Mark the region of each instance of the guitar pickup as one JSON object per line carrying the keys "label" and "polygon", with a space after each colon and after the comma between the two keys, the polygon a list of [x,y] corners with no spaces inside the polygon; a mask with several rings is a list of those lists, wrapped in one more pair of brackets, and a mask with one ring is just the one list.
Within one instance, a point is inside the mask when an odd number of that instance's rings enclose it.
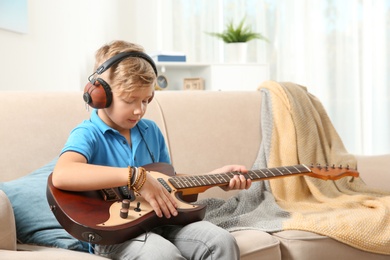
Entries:
{"label": "guitar pickup", "polygon": [[167,184],[163,178],[157,178],[158,181],[163,185],[166,190],[170,193],[172,192],[172,190],[168,184]]}
{"label": "guitar pickup", "polygon": [[115,191],[114,189],[110,188],[106,189],[102,189],[101,188],[100,193],[105,201],[116,201],[120,199],[118,195]]}
{"label": "guitar pickup", "polygon": [[122,187],[118,187],[119,193],[121,194],[122,198],[130,199],[130,201],[134,201],[135,199],[134,191],[132,190],[129,191],[128,187],[126,186],[120,186]]}
{"label": "guitar pickup", "polygon": [[128,198],[130,197],[130,193],[127,187],[125,186],[120,186],[122,187],[118,187],[119,191],[124,198]]}

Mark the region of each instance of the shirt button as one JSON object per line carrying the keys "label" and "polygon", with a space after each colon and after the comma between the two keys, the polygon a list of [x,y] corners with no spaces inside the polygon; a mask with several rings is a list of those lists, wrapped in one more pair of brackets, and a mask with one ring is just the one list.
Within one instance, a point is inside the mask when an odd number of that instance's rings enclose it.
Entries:
{"label": "shirt button", "polygon": [[126,144],[126,141],[123,141],[123,144]]}

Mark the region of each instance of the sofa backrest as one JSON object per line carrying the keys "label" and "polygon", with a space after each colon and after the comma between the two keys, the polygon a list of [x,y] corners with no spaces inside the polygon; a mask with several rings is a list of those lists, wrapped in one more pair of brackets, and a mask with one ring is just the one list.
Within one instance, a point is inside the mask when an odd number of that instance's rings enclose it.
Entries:
{"label": "sofa backrest", "polygon": [[[243,164],[250,168],[256,158],[260,142],[260,92],[224,92],[202,91],[162,91],[156,98],[157,102],[161,109],[164,122],[164,128],[166,132],[173,165],[178,173],[204,173],[227,164]],[[145,117],[151,117],[148,113]]]}
{"label": "sofa backrest", "polygon": [[[149,106],[145,117],[153,120],[159,125],[168,143],[173,165],[178,173],[184,173],[193,174],[204,173],[227,164],[243,164],[250,168],[254,162],[258,151],[261,137],[260,130],[260,93],[256,91],[234,92],[190,91],[157,91],[153,102]],[[0,128],[0,164],[1,168],[0,181],[5,181],[18,178],[27,174],[49,162],[58,155],[70,132],[75,126],[83,120],[89,118],[89,112],[86,111],[81,92],[0,92],[0,117],[2,122]]]}
{"label": "sofa backrest", "polygon": [[64,144],[72,128],[82,120],[89,117],[82,100],[82,94],[78,92],[29,92],[0,92],[0,117],[2,122],[0,128],[0,162],[1,168],[0,181],[4,181],[18,178],[31,172],[48,163],[56,157]]}
{"label": "sofa backrest", "polygon": [[[261,139],[260,122],[261,94],[257,91],[235,92],[231,91],[225,92],[203,91],[163,91],[158,93],[156,100],[161,109],[173,166],[178,173],[196,174],[208,172],[227,164],[243,164],[249,169],[253,164],[257,156]],[[217,187],[201,194],[199,198],[211,196],[216,197],[226,198],[237,192],[225,192]],[[148,113],[146,117],[156,117]]]}

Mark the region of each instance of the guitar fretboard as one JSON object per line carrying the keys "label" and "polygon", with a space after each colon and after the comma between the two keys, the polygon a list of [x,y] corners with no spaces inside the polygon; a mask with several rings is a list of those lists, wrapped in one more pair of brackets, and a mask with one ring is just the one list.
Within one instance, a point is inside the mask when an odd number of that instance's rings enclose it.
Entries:
{"label": "guitar fretboard", "polygon": [[[203,175],[181,176],[172,177],[167,180],[177,189],[190,188],[206,186],[215,185],[215,186],[228,184],[232,178],[236,175],[240,175],[243,173],[237,172],[226,172],[228,173],[209,174]],[[270,168],[255,170],[249,170],[244,176],[248,179],[255,181],[272,178],[280,177],[290,175],[294,175],[308,173],[312,171],[305,165],[301,164],[291,166]]]}

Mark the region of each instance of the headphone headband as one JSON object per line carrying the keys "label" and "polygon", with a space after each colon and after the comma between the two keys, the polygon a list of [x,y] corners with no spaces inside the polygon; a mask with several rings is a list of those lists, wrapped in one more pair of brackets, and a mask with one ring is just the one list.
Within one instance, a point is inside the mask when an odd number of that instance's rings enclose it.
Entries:
{"label": "headphone headband", "polygon": [[96,73],[100,75],[101,74],[115,64],[121,61],[126,58],[131,57],[136,57],[141,58],[147,61],[152,67],[157,77],[158,74],[156,66],[153,60],[150,56],[143,52],[122,52],[110,58],[97,68]]}

